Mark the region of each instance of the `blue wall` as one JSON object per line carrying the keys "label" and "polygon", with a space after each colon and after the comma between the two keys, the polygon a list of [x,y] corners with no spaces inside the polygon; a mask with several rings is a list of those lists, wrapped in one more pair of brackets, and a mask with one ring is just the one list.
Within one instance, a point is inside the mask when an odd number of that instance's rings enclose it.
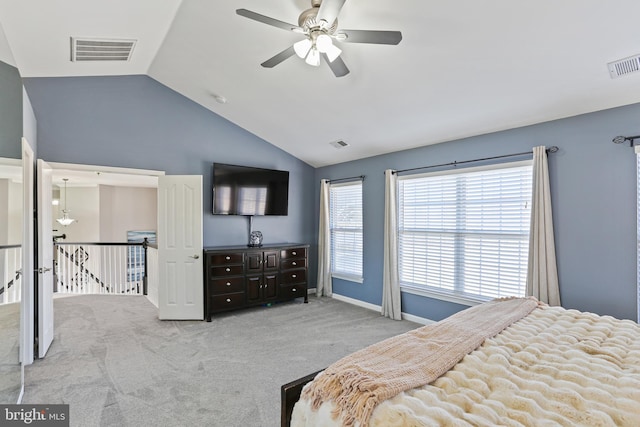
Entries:
{"label": "blue wall", "polygon": [[[549,158],[556,236],[556,243],[562,300],[565,307],[636,319],[636,191],[635,156],[629,147],[611,144],[615,135],[636,135],[640,129],[640,105],[634,105],[521,128],[315,169],[145,76],[122,77],[40,78],[24,79],[38,122],[38,156],[48,161],[164,170],[170,174],[203,174],[205,187],[204,245],[244,244],[249,226],[245,218],[216,217],[210,214],[211,195],[207,186],[211,180],[211,163],[220,162],[290,170],[291,174],[290,213],[288,217],[256,218],[254,228],[263,231],[266,243],[300,241],[312,243],[310,285],[314,283],[319,180],[364,175],[364,284],[334,280],[334,292],[374,304],[381,304],[384,186],[383,171],[388,168],[399,169],[527,151],[537,145],[559,145],[560,151]],[[438,320],[464,307],[458,305],[413,295],[403,294],[403,312]]]}
{"label": "blue wall", "polygon": [[[559,146],[560,152],[549,155],[550,174],[560,288],[563,306],[624,318],[636,319],[636,176],[635,155],[631,147],[612,144],[611,139],[617,135],[637,135],[640,130],[640,104],[628,106],[516,129],[359,160],[317,169],[315,193],[318,201],[319,180],[323,178],[334,179],[359,175],[367,175],[363,185],[364,221],[364,284],[334,279],[334,292],[380,306],[382,297],[384,180],[384,169],[402,169],[527,151],[536,145]],[[464,307],[456,304],[403,293],[403,312],[438,320]]]}
{"label": "blue wall", "polygon": [[[22,117],[23,103],[22,99],[23,95],[22,82],[18,69],[1,61],[0,62],[0,157],[15,158],[21,158],[21,142],[23,122]],[[0,28],[0,37],[2,33]]]}
{"label": "blue wall", "polygon": [[313,220],[313,187],[314,171],[312,167],[146,76],[109,77],[27,78],[24,83],[37,118],[39,157],[47,161],[69,163],[161,170],[169,174],[192,174],[203,175],[204,207],[204,246],[241,245],[248,242],[248,219],[244,217],[214,216],[210,213],[212,204],[211,183],[213,162],[236,164],[290,170],[290,196],[289,215],[284,217],[254,217],[254,229],[263,231],[264,243],[299,242],[314,243],[316,238]]}

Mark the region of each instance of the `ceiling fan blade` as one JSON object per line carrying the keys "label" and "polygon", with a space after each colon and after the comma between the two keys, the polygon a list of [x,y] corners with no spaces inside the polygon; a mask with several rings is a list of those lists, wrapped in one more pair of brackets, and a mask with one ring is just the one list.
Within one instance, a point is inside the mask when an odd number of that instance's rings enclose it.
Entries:
{"label": "ceiling fan blade", "polygon": [[325,61],[328,65],[336,77],[342,77],[346,75],[350,72],[343,60],[339,56],[332,62],[330,62],[326,54],[324,52],[322,55]]}
{"label": "ceiling fan blade", "polygon": [[318,21],[323,20],[327,22],[330,27],[336,19],[346,0],[322,0],[316,19]]}
{"label": "ceiling fan blade", "polygon": [[402,34],[398,31],[388,31],[366,30],[342,30],[342,29],[337,32],[335,36],[338,41],[352,43],[365,43],[380,44],[397,45],[402,39]]}
{"label": "ceiling fan blade", "polygon": [[277,54],[271,58],[262,63],[261,66],[267,68],[272,68],[295,54],[295,51],[292,45],[290,47]]}
{"label": "ceiling fan blade", "polygon": [[268,17],[246,9],[237,9],[236,12],[238,15],[243,16],[250,19],[289,31],[304,32],[302,28],[296,25],[287,23],[270,17]]}

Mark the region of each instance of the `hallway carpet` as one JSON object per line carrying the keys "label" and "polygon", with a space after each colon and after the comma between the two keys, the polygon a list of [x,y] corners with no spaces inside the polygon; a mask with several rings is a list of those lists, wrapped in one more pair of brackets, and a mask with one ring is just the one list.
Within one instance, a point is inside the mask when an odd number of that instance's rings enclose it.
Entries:
{"label": "hallway carpet", "polygon": [[307,305],[301,299],[268,307],[259,307],[215,316],[211,323],[200,321],[161,321],[157,319],[157,310],[145,297],[85,295],[54,299],[55,339],[45,358],[27,367],[24,403],[39,404],[69,403],[71,427],[105,426],[123,427],[164,426],[276,427],[280,425],[280,385],[325,367],[341,357],[375,342],[421,326],[407,321],[392,321],[373,311],[328,298],[310,297]]}

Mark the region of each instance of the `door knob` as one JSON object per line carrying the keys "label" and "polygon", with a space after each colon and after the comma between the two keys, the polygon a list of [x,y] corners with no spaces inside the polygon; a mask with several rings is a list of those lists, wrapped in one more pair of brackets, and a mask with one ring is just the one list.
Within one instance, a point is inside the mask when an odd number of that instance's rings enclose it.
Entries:
{"label": "door knob", "polygon": [[195,259],[199,259],[199,255],[198,254],[190,256],[191,258]]}

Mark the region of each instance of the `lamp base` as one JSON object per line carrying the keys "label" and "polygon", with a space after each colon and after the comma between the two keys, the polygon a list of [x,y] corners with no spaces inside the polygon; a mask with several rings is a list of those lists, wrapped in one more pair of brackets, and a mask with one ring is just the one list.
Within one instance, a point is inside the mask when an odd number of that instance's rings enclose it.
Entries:
{"label": "lamp base", "polygon": [[251,231],[249,238],[249,242],[248,246],[251,247],[258,247],[262,246],[263,236],[261,232],[259,231]]}

